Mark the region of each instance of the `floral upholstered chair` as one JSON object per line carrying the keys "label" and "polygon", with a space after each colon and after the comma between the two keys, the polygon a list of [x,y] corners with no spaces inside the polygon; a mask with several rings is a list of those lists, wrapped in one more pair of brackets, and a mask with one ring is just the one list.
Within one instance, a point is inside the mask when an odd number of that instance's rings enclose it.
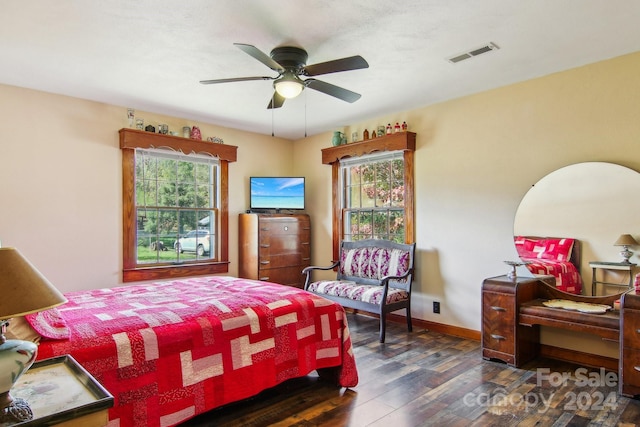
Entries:
{"label": "floral upholstered chair", "polygon": [[[411,289],[414,273],[415,244],[401,244],[381,239],[368,239],[341,243],[339,260],[332,265],[324,267],[312,266],[306,268],[302,271],[306,276],[304,289],[337,302],[346,307],[378,314],[380,319],[380,343],[385,342],[386,314],[397,310],[405,309],[408,331],[412,332],[412,324],[410,307],[411,297]],[[312,271],[317,270],[331,270],[337,268],[337,275],[335,280],[312,281]]]}

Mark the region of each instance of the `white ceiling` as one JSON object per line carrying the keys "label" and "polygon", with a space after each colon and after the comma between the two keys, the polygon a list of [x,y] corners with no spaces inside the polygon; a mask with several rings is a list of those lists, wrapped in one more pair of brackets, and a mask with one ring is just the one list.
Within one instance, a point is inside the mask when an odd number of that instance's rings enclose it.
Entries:
{"label": "white ceiling", "polygon": [[[640,0],[409,0],[394,2],[386,0],[327,0],[321,1],[275,0],[116,0],[91,1],[71,0],[22,0],[3,2],[0,11],[0,83],[51,92],[260,133],[292,139],[336,129],[352,123],[398,113],[397,120],[404,120],[400,112],[640,50]],[[233,45],[237,43],[251,44],[268,54],[273,47],[287,45],[302,47],[309,53],[308,65],[359,54],[368,61],[370,68],[326,75],[316,78],[362,94],[362,98],[351,104],[307,88],[302,95],[274,111],[266,108],[273,92],[272,81],[250,81],[204,86],[198,81],[217,78],[277,75],[271,70]],[[445,59],[491,42],[501,49],[455,64]]]}

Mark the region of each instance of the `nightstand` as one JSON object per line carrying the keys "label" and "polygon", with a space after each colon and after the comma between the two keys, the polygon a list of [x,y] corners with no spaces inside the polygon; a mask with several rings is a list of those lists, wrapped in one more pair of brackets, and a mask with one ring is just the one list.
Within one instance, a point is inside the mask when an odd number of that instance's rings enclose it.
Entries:
{"label": "nightstand", "polygon": [[19,378],[11,391],[13,398],[22,398],[28,402],[33,413],[34,419],[11,425],[11,427],[55,426],[60,427],[102,427],[108,423],[108,409],[112,407],[114,403],[113,396],[105,389],[76,361],[71,356],[66,355],[37,362]]}
{"label": "nightstand", "polygon": [[[597,261],[589,262],[589,264],[592,269],[592,296],[596,296],[597,284],[600,284],[610,286],[625,287],[630,289],[633,285],[633,268],[638,264],[632,263],[604,262]],[[605,281],[604,275],[602,280],[597,280],[597,270],[603,270],[603,276],[605,271],[611,271],[628,272],[629,276],[629,280],[628,284],[614,283]]]}

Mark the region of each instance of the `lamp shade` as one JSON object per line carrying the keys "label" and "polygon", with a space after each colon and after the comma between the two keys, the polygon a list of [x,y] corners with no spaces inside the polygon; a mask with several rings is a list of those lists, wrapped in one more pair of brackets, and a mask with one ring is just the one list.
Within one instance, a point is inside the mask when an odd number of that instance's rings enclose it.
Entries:
{"label": "lamp shade", "polygon": [[632,235],[628,234],[622,234],[617,240],[614,244],[614,246],[627,246],[638,245],[637,241],[634,239]]}
{"label": "lamp shade", "polygon": [[68,301],[17,249],[8,247],[0,249],[0,320],[24,315],[52,308]]}

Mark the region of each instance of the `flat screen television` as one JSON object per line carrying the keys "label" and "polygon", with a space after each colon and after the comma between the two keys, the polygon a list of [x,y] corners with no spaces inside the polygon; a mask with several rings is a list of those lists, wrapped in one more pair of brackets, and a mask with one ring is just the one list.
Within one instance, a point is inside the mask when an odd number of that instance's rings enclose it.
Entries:
{"label": "flat screen television", "polygon": [[250,210],[303,210],[305,207],[305,177],[250,177]]}

